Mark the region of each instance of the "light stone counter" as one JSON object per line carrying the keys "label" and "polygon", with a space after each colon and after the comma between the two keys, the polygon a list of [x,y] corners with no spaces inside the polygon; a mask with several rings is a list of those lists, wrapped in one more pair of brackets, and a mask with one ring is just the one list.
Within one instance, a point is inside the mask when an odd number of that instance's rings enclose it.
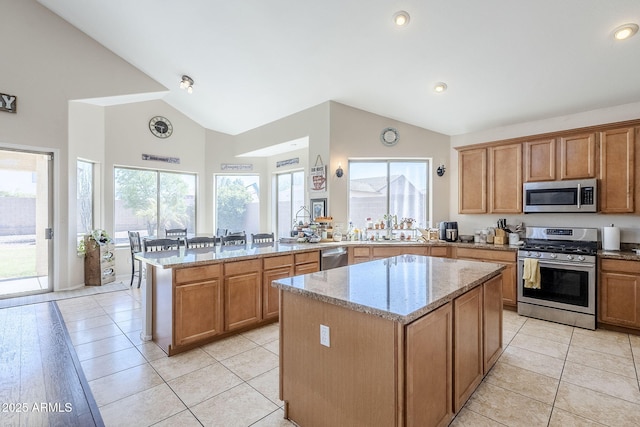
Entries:
{"label": "light stone counter", "polygon": [[441,306],[473,288],[500,274],[505,267],[501,264],[411,255],[403,255],[310,274],[279,279],[273,282],[272,286],[310,298],[341,306],[356,311],[367,313],[404,324],[408,324]]}

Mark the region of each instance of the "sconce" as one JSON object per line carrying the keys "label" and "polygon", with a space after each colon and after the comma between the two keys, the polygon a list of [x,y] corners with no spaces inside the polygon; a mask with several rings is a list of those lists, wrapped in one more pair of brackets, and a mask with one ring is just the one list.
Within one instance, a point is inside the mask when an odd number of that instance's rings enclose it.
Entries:
{"label": "sconce", "polygon": [[343,176],[344,172],[342,168],[340,162],[336,171],[336,175],[339,179],[340,178]]}
{"label": "sconce", "polygon": [[444,165],[440,165],[437,169],[437,175],[441,177],[444,175],[445,171],[446,170]]}

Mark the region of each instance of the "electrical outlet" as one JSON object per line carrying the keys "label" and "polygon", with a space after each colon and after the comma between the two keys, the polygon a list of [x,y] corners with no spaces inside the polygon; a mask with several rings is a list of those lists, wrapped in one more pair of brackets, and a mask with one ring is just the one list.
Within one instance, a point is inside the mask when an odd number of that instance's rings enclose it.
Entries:
{"label": "electrical outlet", "polygon": [[320,324],[320,344],[327,347],[330,347],[330,329],[328,326]]}

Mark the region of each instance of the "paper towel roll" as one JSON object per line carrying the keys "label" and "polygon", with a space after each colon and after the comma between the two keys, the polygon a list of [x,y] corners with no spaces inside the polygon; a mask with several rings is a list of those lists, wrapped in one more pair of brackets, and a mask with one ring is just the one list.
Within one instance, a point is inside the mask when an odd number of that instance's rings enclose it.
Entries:
{"label": "paper towel roll", "polygon": [[602,249],[607,250],[620,251],[620,228],[613,226],[609,227],[603,227],[603,234]]}

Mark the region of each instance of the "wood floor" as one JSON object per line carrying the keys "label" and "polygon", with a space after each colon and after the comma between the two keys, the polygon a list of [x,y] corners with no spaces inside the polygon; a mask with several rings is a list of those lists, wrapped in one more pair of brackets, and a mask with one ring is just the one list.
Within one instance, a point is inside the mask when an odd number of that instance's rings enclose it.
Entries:
{"label": "wood floor", "polygon": [[16,426],[104,426],[103,422],[58,309],[55,302],[42,303],[9,308],[0,310],[0,424]]}

